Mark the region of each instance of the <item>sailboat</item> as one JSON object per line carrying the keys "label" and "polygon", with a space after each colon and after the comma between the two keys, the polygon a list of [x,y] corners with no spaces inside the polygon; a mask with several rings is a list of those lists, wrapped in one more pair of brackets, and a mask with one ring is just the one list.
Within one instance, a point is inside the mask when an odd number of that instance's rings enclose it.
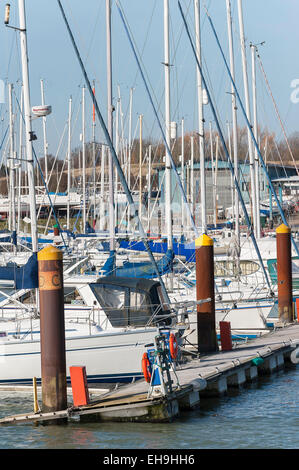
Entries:
{"label": "sailboat", "polygon": [[[178,342],[182,344],[185,326],[177,326],[177,316],[165,303],[159,282],[144,279],[107,277],[88,282],[85,276],[72,277],[64,280],[65,293],[69,292],[69,297],[74,299],[72,303],[65,305],[65,324],[67,375],[69,381],[69,367],[79,363],[85,365],[88,383],[96,383],[129,382],[143,377],[141,367],[141,359],[147,345],[153,344],[155,338],[162,330],[176,334]],[[38,312],[32,309],[34,305],[20,303],[13,306],[11,301],[9,305],[2,305],[2,321],[0,321],[0,384],[30,384],[34,375],[39,381],[41,376],[40,339],[40,326]]]}

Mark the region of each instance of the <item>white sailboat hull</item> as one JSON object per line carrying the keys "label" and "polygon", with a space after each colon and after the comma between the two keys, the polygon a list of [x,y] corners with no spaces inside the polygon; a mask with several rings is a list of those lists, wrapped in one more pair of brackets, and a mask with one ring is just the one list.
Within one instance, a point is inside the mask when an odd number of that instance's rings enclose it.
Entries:
{"label": "white sailboat hull", "polygon": [[[69,380],[69,367],[78,365],[86,367],[87,379],[89,383],[97,383],[126,382],[143,377],[141,365],[142,356],[145,351],[145,345],[153,343],[155,337],[158,333],[158,328],[147,328],[127,331],[111,332],[106,332],[96,335],[74,336],[66,339],[66,372]],[[39,339],[29,340],[19,340],[0,338],[0,384],[32,384],[32,378],[36,377],[39,383],[41,376],[41,364],[40,343]]]}

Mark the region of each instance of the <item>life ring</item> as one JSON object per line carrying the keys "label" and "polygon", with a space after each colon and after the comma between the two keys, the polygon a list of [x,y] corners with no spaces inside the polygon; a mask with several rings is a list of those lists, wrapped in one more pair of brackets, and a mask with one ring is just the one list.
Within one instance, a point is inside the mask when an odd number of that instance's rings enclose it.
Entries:
{"label": "life ring", "polygon": [[150,361],[149,361],[147,353],[146,352],[143,354],[142,361],[142,369],[144,377],[147,383],[150,383],[151,379],[151,368]]}
{"label": "life ring", "polygon": [[174,361],[177,357],[178,353],[178,344],[177,339],[175,335],[176,334],[171,333],[170,336],[169,341],[169,345],[171,357]]}

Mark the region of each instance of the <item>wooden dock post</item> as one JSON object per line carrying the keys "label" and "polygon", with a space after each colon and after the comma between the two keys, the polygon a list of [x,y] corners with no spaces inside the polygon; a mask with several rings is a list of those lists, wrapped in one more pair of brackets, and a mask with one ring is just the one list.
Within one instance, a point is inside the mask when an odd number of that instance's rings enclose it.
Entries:
{"label": "wooden dock post", "polygon": [[283,223],[276,230],[277,252],[277,273],[278,295],[278,304],[279,320],[282,322],[291,323],[293,320],[293,308],[292,285],[292,275],[291,252],[291,229]]}
{"label": "wooden dock post", "polygon": [[40,332],[41,354],[42,397],[42,412],[50,412],[64,410],[67,408],[67,393],[66,370],[64,308],[63,281],[63,256],[62,251],[53,246],[49,246],[39,251],[38,256],[39,296],[40,302]]}
{"label": "wooden dock post", "polygon": [[213,240],[205,234],[204,234],[195,240],[196,266],[196,286],[197,300],[211,299],[211,301],[197,306],[197,320],[198,342],[198,349],[199,353],[214,352],[218,350],[218,346],[216,332],[215,307],[214,274],[214,257]]}

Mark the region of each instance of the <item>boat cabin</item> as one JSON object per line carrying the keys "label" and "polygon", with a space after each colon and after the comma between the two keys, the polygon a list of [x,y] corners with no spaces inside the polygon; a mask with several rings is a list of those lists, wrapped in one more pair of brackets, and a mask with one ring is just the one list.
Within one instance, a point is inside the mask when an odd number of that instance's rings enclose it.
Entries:
{"label": "boat cabin", "polygon": [[160,283],[157,281],[139,278],[126,278],[110,276],[98,279],[97,282],[89,284],[90,288],[101,307],[105,313],[112,327],[138,327],[147,325],[151,323],[158,323],[168,325],[172,322],[169,317],[169,306],[163,296],[163,292]]}

